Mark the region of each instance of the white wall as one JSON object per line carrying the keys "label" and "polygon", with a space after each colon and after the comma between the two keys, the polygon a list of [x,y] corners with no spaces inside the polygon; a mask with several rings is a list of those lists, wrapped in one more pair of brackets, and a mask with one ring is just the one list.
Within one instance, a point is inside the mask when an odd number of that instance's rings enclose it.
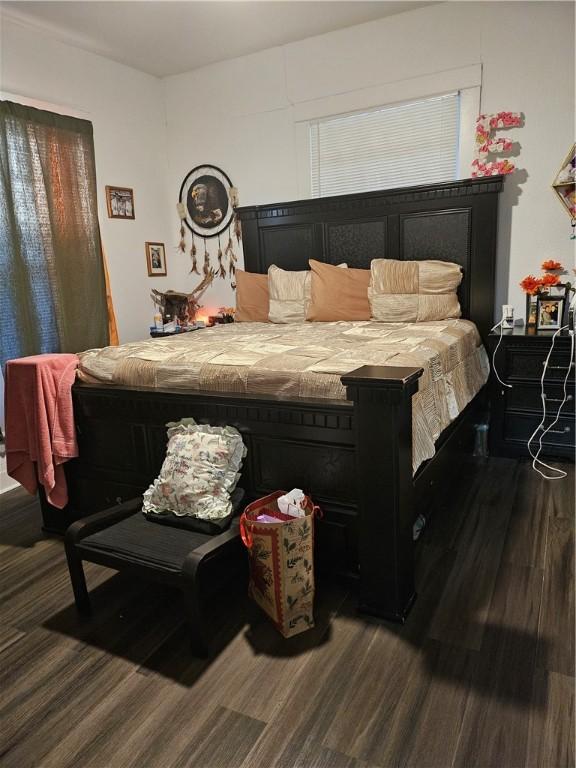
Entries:
{"label": "white wall", "polygon": [[[482,111],[524,111],[526,127],[505,133],[522,144],[517,166],[528,174],[508,177],[501,200],[497,304],[509,299],[523,315],[524,300],[517,283],[528,271],[537,271],[543,257],[571,261],[570,222],[549,186],[574,136],[573,94],[574,10],[570,2],[452,2],[422,8],[160,80],[60,42],[35,29],[7,20],[2,30],[0,89],[80,111],[94,124],[100,217],[122,342],[146,336],[153,309],[148,296],[151,287],[191,290],[200,278],[189,274],[190,258],[176,251],[178,225],[175,206],[181,181],[192,167],[208,161],[225,169],[239,188],[241,205],[294,199],[306,195],[302,183],[302,150],[298,151],[298,121],[308,114],[327,113],[429,93],[447,82],[472,86],[471,73],[482,70]],[[106,184],[134,187],[136,221],[109,220],[103,191]],[[144,241],[167,242],[168,278],[147,278]],[[228,281],[217,280],[204,299],[205,312],[235,301]]]}
{"label": "white wall", "polygon": [[[144,241],[165,241],[169,231],[169,209],[165,187],[166,138],[161,80],[60,42],[37,30],[11,20],[4,20],[1,31],[0,86],[2,91],[65,108],[93,122],[97,175],[99,214],[103,242],[108,258],[112,290],[122,342],[147,337],[154,310],[149,297],[150,287],[170,287],[170,278],[149,278],[147,274]],[[108,219],[105,198],[105,185],[132,187],[135,191],[135,221]],[[168,252],[168,274],[173,253]]]}
{"label": "white wall", "polygon": [[[528,172],[508,178],[501,198],[497,293],[497,305],[509,300],[523,317],[525,300],[517,284],[526,273],[537,271],[543,258],[554,258],[571,265],[570,221],[549,187],[574,137],[574,11],[571,3],[539,2],[453,3],[431,6],[200,69],[164,80],[168,129],[168,187],[174,203],[182,179],[193,166],[207,161],[225,169],[239,188],[242,205],[297,199],[303,192],[299,181],[296,120],[303,114],[325,104],[355,104],[391,87],[397,101],[404,90],[412,98],[416,81],[424,90],[442,79],[476,65],[482,65],[482,112],[524,111],[526,127],[504,132],[522,145],[517,167]],[[218,280],[204,302],[212,308],[233,301],[229,286]],[[174,283],[187,284],[188,257],[173,258]],[[178,227],[175,211],[170,211],[174,233]]]}

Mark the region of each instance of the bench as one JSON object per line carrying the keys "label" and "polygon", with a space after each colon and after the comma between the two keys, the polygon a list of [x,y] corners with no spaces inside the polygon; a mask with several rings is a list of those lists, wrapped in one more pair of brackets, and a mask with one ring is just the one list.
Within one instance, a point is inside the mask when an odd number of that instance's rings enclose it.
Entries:
{"label": "bench", "polygon": [[[65,537],[65,549],[76,606],[80,614],[87,615],[92,611],[82,561],[92,562],[120,571],[130,571],[147,579],[158,581],[178,588],[182,593],[191,632],[191,646],[196,655],[206,656],[210,649],[210,639],[202,604],[202,576],[208,563],[214,565],[241,566],[246,560],[246,553],[241,541],[238,515],[233,518],[230,528],[219,534],[209,534],[163,525],[147,520],[142,511],[142,498],[136,498],[77,521],[68,528]],[[232,496],[233,510],[237,511],[244,495],[243,489],[236,489]]]}

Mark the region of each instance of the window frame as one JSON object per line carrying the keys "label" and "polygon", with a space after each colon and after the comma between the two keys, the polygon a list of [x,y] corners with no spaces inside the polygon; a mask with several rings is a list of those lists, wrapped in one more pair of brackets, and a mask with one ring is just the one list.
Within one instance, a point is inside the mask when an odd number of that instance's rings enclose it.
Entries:
{"label": "window frame", "polygon": [[469,178],[475,149],[475,129],[476,119],[481,110],[481,91],[482,69],[479,64],[404,81],[399,81],[348,93],[334,95],[299,104],[293,105],[294,135],[296,150],[298,199],[312,199],[309,126],[311,122],[342,115],[374,110],[380,108],[427,99],[457,91],[460,95],[460,116],[458,161],[456,179]]}

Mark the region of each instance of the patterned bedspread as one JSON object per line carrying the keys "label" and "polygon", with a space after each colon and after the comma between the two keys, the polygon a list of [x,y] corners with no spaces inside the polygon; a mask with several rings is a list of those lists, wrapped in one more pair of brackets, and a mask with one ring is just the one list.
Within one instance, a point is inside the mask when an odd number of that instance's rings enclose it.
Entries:
{"label": "patterned bedspread", "polygon": [[414,470],[435,452],[434,444],[440,434],[474,397],[488,378],[489,368],[487,357],[476,328],[469,320],[455,319],[422,323],[345,322],[288,324],[252,323],[228,324],[175,337],[129,343],[121,346],[87,351],[80,354],[79,378],[86,382],[108,383],[112,385],[279,395],[286,398],[319,398],[346,399],[346,394],[339,377],[363,365],[417,366],[424,369],[418,392],[413,398]]}

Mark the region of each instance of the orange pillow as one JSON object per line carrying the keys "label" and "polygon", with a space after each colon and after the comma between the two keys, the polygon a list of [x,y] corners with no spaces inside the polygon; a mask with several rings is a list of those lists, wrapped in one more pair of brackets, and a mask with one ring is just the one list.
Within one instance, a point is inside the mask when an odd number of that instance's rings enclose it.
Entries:
{"label": "orange pillow", "polygon": [[237,269],[236,274],[236,305],[235,322],[268,322],[269,306],[268,274],[250,273]]}
{"label": "orange pillow", "polygon": [[313,260],[308,260],[312,272],[311,287],[311,302],[308,309],[307,320],[324,322],[335,321],[358,321],[371,320],[371,311],[368,295],[368,289],[371,273],[369,269],[343,268]]}

